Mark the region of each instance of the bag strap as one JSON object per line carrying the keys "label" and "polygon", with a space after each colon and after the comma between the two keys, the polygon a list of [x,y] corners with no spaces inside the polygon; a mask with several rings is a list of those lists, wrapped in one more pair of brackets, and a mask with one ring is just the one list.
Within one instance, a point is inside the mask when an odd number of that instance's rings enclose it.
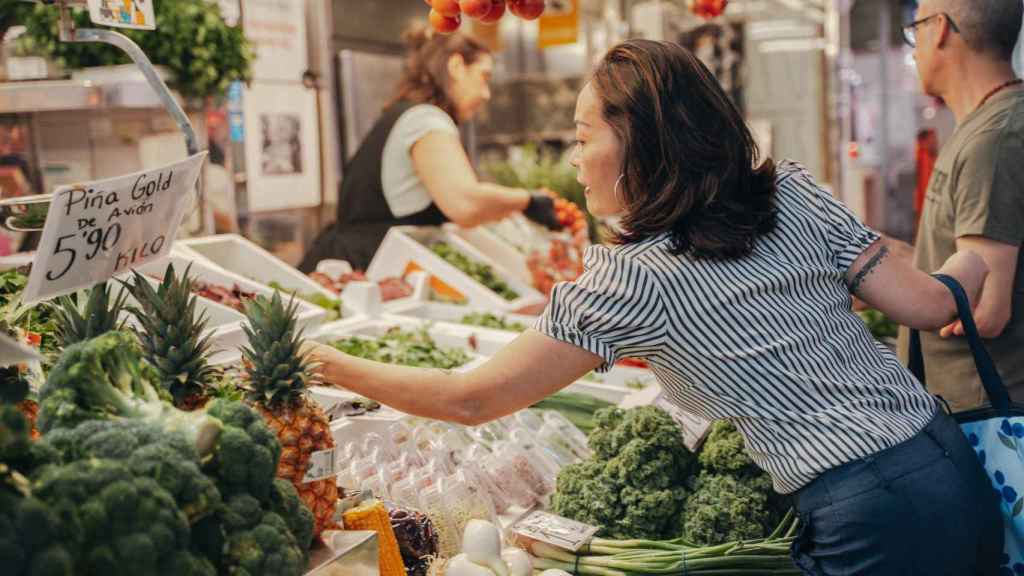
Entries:
{"label": "bag strap", "polygon": [[[956,302],[959,318],[963,326],[967,341],[972,352],[977,370],[991,406],[1005,415],[1009,413],[1010,399],[1002,379],[999,374],[978,333],[966,293],[958,281],[947,275],[937,274],[932,276],[943,283],[952,293]],[[926,385],[924,364],[919,331],[915,329],[910,332],[909,368],[922,384]]]}

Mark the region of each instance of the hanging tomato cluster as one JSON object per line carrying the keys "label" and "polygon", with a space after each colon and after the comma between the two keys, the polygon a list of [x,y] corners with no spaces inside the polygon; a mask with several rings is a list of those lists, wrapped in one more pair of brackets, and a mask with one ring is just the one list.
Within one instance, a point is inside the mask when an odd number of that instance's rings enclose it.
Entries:
{"label": "hanging tomato cluster", "polygon": [[691,11],[698,16],[707,19],[715,18],[723,14],[728,4],[728,0],[688,0],[688,4]]}
{"label": "hanging tomato cluster", "polygon": [[503,16],[507,8],[511,13],[525,20],[533,20],[537,18],[544,12],[545,6],[544,0],[425,0],[431,7],[429,18],[430,23],[437,32],[444,34],[450,34],[459,28],[463,15],[478,20],[483,23],[490,24],[498,22]]}

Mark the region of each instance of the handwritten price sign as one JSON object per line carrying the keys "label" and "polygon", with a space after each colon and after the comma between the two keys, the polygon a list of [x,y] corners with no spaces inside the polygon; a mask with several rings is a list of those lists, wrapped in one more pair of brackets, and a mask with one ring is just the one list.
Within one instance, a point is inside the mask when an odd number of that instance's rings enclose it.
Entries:
{"label": "handwritten price sign", "polygon": [[170,249],[183,216],[189,205],[207,152],[202,152],[183,161],[158,169],[86,184],[62,187],[55,192],[23,299],[25,303],[32,303],[72,292],[90,286],[145,263],[165,256]]}

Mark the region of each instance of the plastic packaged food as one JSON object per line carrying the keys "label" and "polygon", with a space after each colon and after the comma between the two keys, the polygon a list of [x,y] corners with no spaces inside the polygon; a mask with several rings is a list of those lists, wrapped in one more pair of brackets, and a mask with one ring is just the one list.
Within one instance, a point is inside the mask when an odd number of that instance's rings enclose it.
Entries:
{"label": "plastic packaged food", "polygon": [[[495,510],[496,514],[504,514],[514,504],[514,500],[513,496],[505,493],[496,485],[488,474],[483,469],[477,461],[473,460],[467,460],[463,465],[461,472],[465,474],[468,481],[485,490],[489,497]],[[526,490],[520,487],[519,491],[522,493]]]}
{"label": "plastic packaged food", "polygon": [[511,441],[529,456],[539,472],[543,474],[548,483],[553,486],[560,470],[561,466],[558,462],[545,446],[540,443],[535,435],[531,431],[520,428],[512,432]]}
{"label": "plastic packaged food", "polygon": [[506,472],[518,478],[539,498],[551,493],[554,489],[554,482],[549,479],[542,466],[527,452],[512,442],[507,442],[502,444],[495,455]]}
{"label": "plastic packaged food", "polygon": [[552,423],[546,422],[538,428],[537,439],[556,456],[563,467],[569,464],[583,460],[590,456],[590,452],[586,445],[580,446],[574,438],[566,434]]}
{"label": "plastic packaged food", "polygon": [[397,539],[402,558],[406,568],[407,576],[425,576],[429,567],[430,559],[438,554],[438,537],[432,520],[425,514],[413,507],[403,506],[396,503],[387,502],[391,525]]}
{"label": "plastic packaged food", "polygon": [[540,501],[540,496],[536,494],[532,487],[525,484],[523,480],[515,471],[513,463],[504,461],[498,454],[491,453],[482,460],[481,466],[499,492],[516,505],[525,508],[529,508]]}
{"label": "plastic packaged food", "polygon": [[446,486],[442,480],[422,492],[421,499],[423,510],[434,523],[438,541],[438,551],[441,556],[452,557],[460,551],[461,536],[455,523],[453,511],[449,506],[449,502],[445,495]]}
{"label": "plastic packaged food", "polygon": [[544,412],[542,417],[545,423],[549,423],[566,436],[569,441],[577,448],[576,452],[580,452],[584,453],[589,457],[590,453],[586,435],[582,432],[563,415],[556,411],[550,410]]}
{"label": "plastic packaged food", "polygon": [[391,497],[397,504],[411,508],[417,508],[421,507],[420,498],[420,489],[413,480],[412,475],[408,475],[405,479],[399,481],[392,485],[391,490]]}

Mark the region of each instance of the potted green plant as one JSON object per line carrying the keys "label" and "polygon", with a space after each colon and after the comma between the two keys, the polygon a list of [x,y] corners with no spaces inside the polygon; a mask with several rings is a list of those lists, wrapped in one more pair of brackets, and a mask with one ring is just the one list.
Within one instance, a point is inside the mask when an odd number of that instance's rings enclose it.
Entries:
{"label": "potted green plant", "polygon": [[[254,55],[241,28],[228,26],[224,21],[217,3],[206,0],[161,0],[155,4],[156,30],[119,30],[138,44],[155,65],[165,67],[171,74],[168,84],[184,97],[200,99],[221,97],[233,81],[249,81]],[[22,16],[28,30],[20,39],[19,50],[49,57],[68,70],[130,63],[130,59],[120,50],[111,46],[93,43],[67,43],[58,41],[59,12],[54,6],[35,5]],[[75,9],[73,16],[77,27],[92,27],[87,11]],[[0,0],[0,7],[7,3],[13,0]]]}

